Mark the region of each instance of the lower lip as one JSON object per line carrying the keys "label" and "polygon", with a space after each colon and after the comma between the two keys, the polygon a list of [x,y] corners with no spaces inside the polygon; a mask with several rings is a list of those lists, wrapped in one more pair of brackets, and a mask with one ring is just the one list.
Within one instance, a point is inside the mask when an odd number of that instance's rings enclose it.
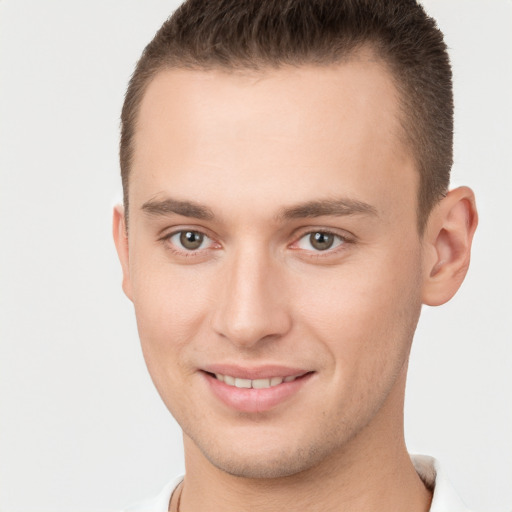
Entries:
{"label": "lower lip", "polygon": [[313,374],[309,373],[290,382],[284,382],[278,385],[272,387],[260,389],[246,388],[240,388],[228,385],[217,379],[209,373],[203,372],[205,378],[214,394],[225,404],[234,409],[241,412],[252,413],[264,412],[270,410],[294,396],[309,381]]}

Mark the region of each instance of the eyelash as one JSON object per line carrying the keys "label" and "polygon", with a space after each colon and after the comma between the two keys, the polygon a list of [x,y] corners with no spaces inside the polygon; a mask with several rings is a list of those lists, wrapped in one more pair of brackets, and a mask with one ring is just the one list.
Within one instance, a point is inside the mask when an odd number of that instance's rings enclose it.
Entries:
{"label": "eyelash", "polygon": [[[308,253],[307,257],[316,259],[332,256],[341,251],[346,250],[346,244],[352,244],[356,241],[351,237],[334,232],[327,229],[310,229],[301,233],[299,237],[296,237],[293,243],[287,246],[293,250],[302,250]],[[159,241],[163,242],[168,250],[181,257],[191,258],[203,256],[205,252],[212,248],[211,245],[217,245],[216,249],[222,247],[217,243],[208,234],[198,229],[180,229],[167,234],[160,238]],[[187,232],[196,233],[201,235],[210,240],[210,246],[203,249],[188,250],[186,249],[177,249],[175,244],[171,243],[172,236],[173,237]],[[314,234],[320,234],[334,237],[339,242],[337,246],[333,248],[328,248],[323,251],[319,250],[312,250],[302,249],[293,246],[298,244],[300,241]]]}

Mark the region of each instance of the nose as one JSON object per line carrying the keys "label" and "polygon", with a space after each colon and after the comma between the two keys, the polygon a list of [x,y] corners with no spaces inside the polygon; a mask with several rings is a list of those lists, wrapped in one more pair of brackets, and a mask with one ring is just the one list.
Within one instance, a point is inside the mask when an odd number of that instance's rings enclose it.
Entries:
{"label": "nose", "polygon": [[283,272],[278,262],[272,262],[271,258],[254,250],[247,250],[238,252],[226,265],[222,274],[223,279],[213,320],[213,327],[217,334],[228,339],[234,344],[242,348],[252,348],[266,341],[275,340],[284,336],[291,329],[291,318],[288,306],[284,282]]}

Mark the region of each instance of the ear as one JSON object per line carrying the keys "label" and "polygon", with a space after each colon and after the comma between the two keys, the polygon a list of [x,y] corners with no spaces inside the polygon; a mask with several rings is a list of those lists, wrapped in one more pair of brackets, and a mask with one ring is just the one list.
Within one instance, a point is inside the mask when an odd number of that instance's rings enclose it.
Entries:
{"label": "ear", "polygon": [[113,236],[118,256],[121,264],[123,275],[123,280],[122,284],[123,290],[127,297],[132,301],[132,295],[129,265],[129,252],[128,235],[126,227],[126,223],[124,209],[123,205],[115,205],[113,212]]}
{"label": "ear", "polygon": [[460,187],[449,192],[431,212],[424,236],[424,246],[423,303],[432,306],[440,305],[451,299],[461,285],[466,275],[469,265],[472,240],[478,222],[478,218],[473,190],[466,187]]}

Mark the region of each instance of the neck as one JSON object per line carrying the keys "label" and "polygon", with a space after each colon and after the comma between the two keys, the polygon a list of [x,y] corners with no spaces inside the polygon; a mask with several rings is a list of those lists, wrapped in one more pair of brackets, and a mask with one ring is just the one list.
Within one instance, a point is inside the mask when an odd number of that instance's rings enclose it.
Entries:
{"label": "neck", "polygon": [[181,499],[181,512],[274,512],[281,509],[290,512],[341,512],[352,512],[392,510],[396,512],[428,512],[432,496],[425,487],[415,470],[405,447],[402,415],[390,415],[386,408],[403,407],[403,395],[398,394],[397,400],[391,396],[377,416],[345,446],[316,466],[295,475],[272,479],[252,479],[233,476],[213,466],[203,455],[191,439],[184,435],[186,472]]}

